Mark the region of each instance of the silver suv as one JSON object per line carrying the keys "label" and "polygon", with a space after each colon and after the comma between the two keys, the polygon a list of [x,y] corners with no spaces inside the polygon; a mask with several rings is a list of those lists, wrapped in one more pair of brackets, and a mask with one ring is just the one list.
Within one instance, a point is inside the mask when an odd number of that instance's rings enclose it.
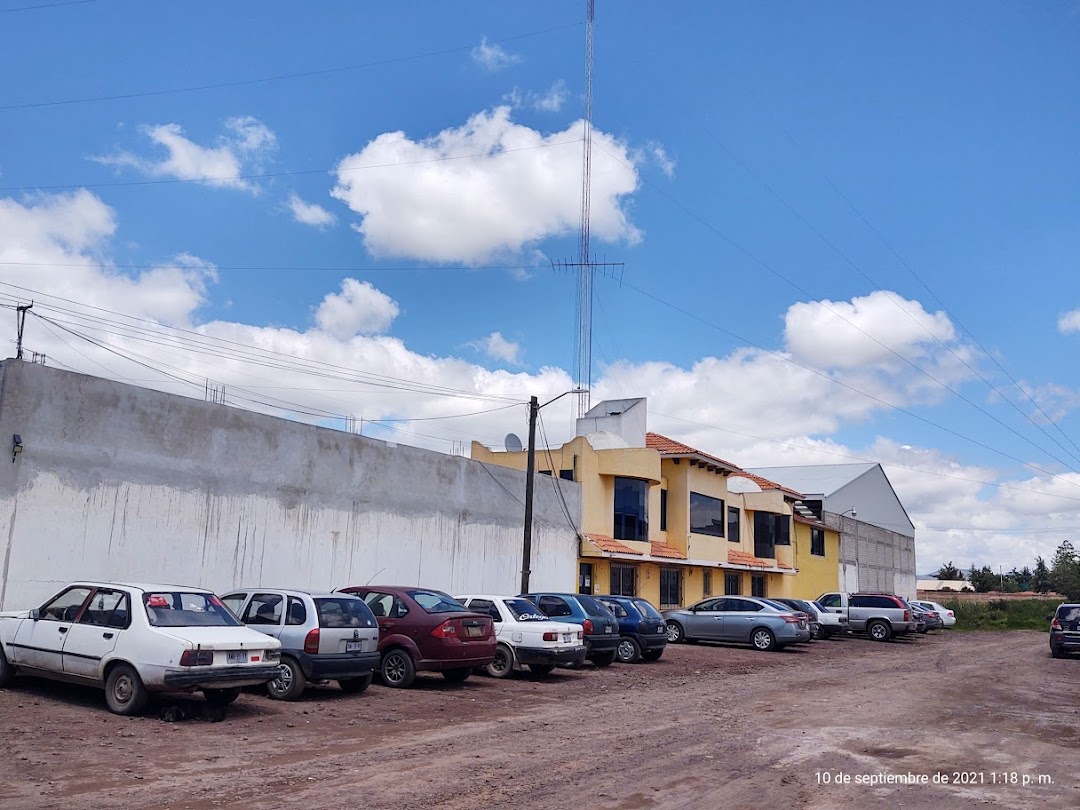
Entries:
{"label": "silver suv", "polygon": [[343,593],[316,594],[297,590],[258,588],[245,588],[225,594],[221,599],[247,626],[278,639],[282,644],[279,676],[266,684],[270,697],[281,700],[297,700],[310,682],[336,680],[344,692],[361,693],[370,685],[374,671],[381,664],[378,650],[379,628],[371,611],[362,599]]}
{"label": "silver suv", "polygon": [[893,637],[916,631],[916,623],[910,607],[903,598],[892,594],[874,593],[825,593],[816,599],[826,610],[848,617],[848,627],[852,632],[865,633],[877,641],[887,641]]}

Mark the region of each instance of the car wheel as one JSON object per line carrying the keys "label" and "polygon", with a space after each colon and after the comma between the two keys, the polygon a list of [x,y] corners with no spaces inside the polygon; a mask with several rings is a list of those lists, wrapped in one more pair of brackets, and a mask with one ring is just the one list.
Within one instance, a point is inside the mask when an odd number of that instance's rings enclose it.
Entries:
{"label": "car wheel", "polygon": [[487,674],[494,678],[505,678],[510,676],[514,670],[514,655],[512,650],[506,644],[497,644],[493,661],[484,668]]}
{"label": "car wheel", "polygon": [[380,667],[380,676],[384,685],[394,688],[405,688],[411,685],[415,677],[415,667],[410,655],[403,649],[393,649],[384,654]]}
{"label": "car wheel", "polygon": [[667,635],[669,643],[681,643],[686,641],[685,633],[681,625],[676,622],[672,621],[667,623]]}
{"label": "car wheel", "polygon": [[636,663],[640,661],[642,653],[640,646],[636,640],[628,637],[625,637],[621,639],[616,651],[617,659],[620,663]]}
{"label": "car wheel", "polygon": [[241,687],[232,687],[234,688],[214,689],[203,689],[204,698],[208,703],[218,706],[226,706],[234,702],[241,694]]}
{"label": "car wheel", "polygon": [[1,647],[0,649],[0,688],[5,688],[11,685],[15,676],[15,669],[7,660]]}
{"label": "car wheel", "polygon": [[270,697],[277,700],[292,701],[298,700],[306,687],[306,677],[298,662],[294,659],[289,657],[281,657],[278,676],[266,684],[267,691]]}
{"label": "car wheel", "polygon": [[616,659],[617,651],[609,651],[611,652],[599,653],[593,656],[589,659],[597,668],[604,668],[613,664]]}
{"label": "car wheel", "polygon": [[872,640],[884,642],[889,640],[892,636],[892,632],[890,627],[887,623],[879,621],[874,621],[869,624],[867,631]]}
{"label": "car wheel", "polygon": [[759,628],[752,632],[751,641],[754,648],[760,651],[770,651],[776,648],[776,641],[772,632],[765,628]]}
{"label": "car wheel", "polygon": [[1051,645],[1051,654],[1053,658],[1060,659],[1065,657],[1065,653],[1061,648]]}
{"label": "car wheel", "polygon": [[119,664],[110,671],[106,679],[105,696],[108,707],[113,713],[124,716],[131,716],[140,713],[146,706],[149,700],[149,694],[135,669],[127,664]]}
{"label": "car wheel", "polygon": [[530,672],[545,676],[550,674],[555,669],[555,665],[528,664]]}
{"label": "car wheel", "polygon": [[463,682],[469,678],[474,670],[470,666],[463,668],[457,668],[445,670],[442,673],[443,677],[448,681],[452,683],[458,683]]}
{"label": "car wheel", "polygon": [[642,653],[644,660],[649,661],[655,661],[660,659],[663,654],[664,650],[660,649],[658,650],[647,650]]}
{"label": "car wheel", "polygon": [[373,673],[357,678],[338,680],[338,685],[343,692],[350,694],[358,694],[363,692],[371,685],[373,678]]}
{"label": "car wheel", "polygon": [[811,638],[815,640],[821,640],[825,638],[825,634],[819,624],[818,626],[811,628]]}

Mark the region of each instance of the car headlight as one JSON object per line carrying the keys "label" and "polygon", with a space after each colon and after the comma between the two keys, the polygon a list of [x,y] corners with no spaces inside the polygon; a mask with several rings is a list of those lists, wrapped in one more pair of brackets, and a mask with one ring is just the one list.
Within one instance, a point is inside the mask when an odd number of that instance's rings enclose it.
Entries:
{"label": "car headlight", "polygon": [[280,649],[273,649],[271,650],[266,650],[264,654],[264,661],[268,663],[280,663]]}

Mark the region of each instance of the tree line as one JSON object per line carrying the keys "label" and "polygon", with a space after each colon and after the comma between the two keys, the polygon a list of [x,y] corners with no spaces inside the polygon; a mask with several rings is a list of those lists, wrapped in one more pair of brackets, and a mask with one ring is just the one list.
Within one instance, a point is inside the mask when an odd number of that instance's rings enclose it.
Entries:
{"label": "tree line", "polygon": [[1070,541],[1065,540],[1059,546],[1050,565],[1040,556],[1036,557],[1034,567],[1013,568],[1010,572],[995,572],[987,564],[978,569],[973,563],[966,575],[950,561],[939,569],[934,576],[940,580],[966,580],[976,592],[998,591],[1007,593],[1032,591],[1040,593],[1058,592],[1071,601],[1080,600],[1080,556]]}

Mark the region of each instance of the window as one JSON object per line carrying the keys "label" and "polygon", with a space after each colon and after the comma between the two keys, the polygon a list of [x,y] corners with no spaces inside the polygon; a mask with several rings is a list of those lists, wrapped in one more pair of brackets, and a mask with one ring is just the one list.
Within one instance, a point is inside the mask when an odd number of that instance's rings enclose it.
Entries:
{"label": "window", "polygon": [[303,601],[297,597],[288,596],[288,609],[286,615],[286,625],[293,626],[303,626],[307,621],[307,611]]}
{"label": "window", "polygon": [[723,537],[726,519],[724,500],[696,493],[690,492],[690,532],[695,533]]}
{"label": "window", "polygon": [[552,618],[567,616],[572,616],[573,613],[566,601],[558,597],[545,595],[540,597],[539,602],[539,607],[541,612]]}
{"label": "window", "polygon": [[601,599],[602,604],[609,610],[619,619],[628,618],[628,611],[619,602],[612,600]]}
{"label": "window", "polygon": [[129,624],[129,599],[127,593],[110,589],[98,588],[80,618],[80,624],[88,624],[105,627],[120,629],[126,628]]}
{"label": "window", "polygon": [[247,607],[242,618],[244,624],[261,625],[277,625],[281,622],[284,599],[280,594],[256,593]]}
{"label": "window", "polygon": [[764,575],[758,574],[751,575],[751,595],[757,597],[764,598],[766,595],[766,579]]}
{"label": "window", "polygon": [[773,516],[775,545],[791,545],[791,516],[784,514],[777,514]]}
{"label": "window", "polygon": [[447,594],[435,591],[408,591],[409,596],[426,612],[430,614],[458,612],[462,610],[463,606]]}
{"label": "window", "polygon": [[636,577],[636,571],[635,566],[612,564],[610,567],[610,588],[609,592],[611,595],[630,596],[636,596],[636,591],[635,583]]}
{"label": "window", "polygon": [[712,594],[712,570],[703,570],[702,573],[703,591],[703,595],[708,596]]}
{"label": "window", "polygon": [[91,588],[85,587],[74,587],[66,590],[44,606],[40,611],[39,618],[43,620],[71,622],[75,620],[83,603],[91,593]]}
{"label": "window", "polygon": [[904,606],[895,597],[885,596],[861,595],[856,595],[851,597],[850,602],[850,607],[863,607],[893,609]]}
{"label": "window", "polygon": [[[502,617],[498,608],[492,600],[484,599],[473,599],[468,604],[468,609],[473,612],[487,615],[491,617],[494,622],[498,623],[502,621]],[[531,608],[532,604],[526,603]]]}
{"label": "window", "polygon": [[539,611],[535,605],[525,599],[512,598],[503,600],[504,605],[509,609],[516,620],[520,622],[535,621],[547,621],[549,618]]}
{"label": "window", "polygon": [[[318,598],[314,600],[319,620],[319,626],[327,628],[374,627],[376,622],[372,612],[363,601],[354,597],[334,597]],[[290,597],[290,609],[293,598]]]}
{"label": "window", "polygon": [[725,595],[737,595],[741,594],[741,574],[737,573],[729,573],[725,575]]}
{"label": "window", "polygon": [[578,598],[578,602],[585,611],[588,616],[595,618],[610,618],[609,612],[605,606],[597,599],[590,596],[582,596]]}
{"label": "window", "polygon": [[660,609],[676,609],[682,604],[682,570],[666,568],[660,570]]}
{"label": "window", "polygon": [[559,478],[564,480],[573,481],[574,479],[574,469],[561,469],[559,472]]}
{"label": "window", "polygon": [[826,555],[825,548],[825,538],[824,529],[813,527],[811,529],[811,543],[810,554],[823,557]]}
{"label": "window", "polygon": [[147,592],[142,596],[148,620],[152,626],[163,627],[225,626],[242,626],[236,618],[215,595],[204,592]]}
{"label": "window", "polygon": [[655,620],[661,620],[663,618],[653,605],[646,600],[642,599],[634,599],[633,603],[637,609],[644,617]]}
{"label": "window", "polygon": [[382,618],[401,618],[409,612],[402,600],[392,594],[381,592],[359,593],[375,617]]}
{"label": "window", "polygon": [[728,525],[728,541],[735,543],[740,542],[740,524],[741,520],[740,509],[737,507],[728,507],[727,523]]}
{"label": "window", "polygon": [[732,599],[730,598],[725,600],[724,611],[729,612],[758,612],[762,609],[762,605],[746,599]]}
{"label": "window", "polygon": [[818,601],[823,607],[830,608],[834,608],[841,607],[841,595],[836,593],[823,595]]}
{"label": "window", "polygon": [[579,588],[578,592],[584,594],[593,594],[593,563],[579,563]]}
{"label": "window", "polygon": [[668,497],[668,491],[665,489],[661,489],[660,494],[660,531],[667,531]]}
{"label": "window", "polygon": [[648,522],[647,505],[648,483],[642,480],[618,477],[614,478],[614,521],[613,538],[619,540],[648,541]]}
{"label": "window", "polygon": [[247,593],[235,593],[222,597],[222,601],[233,614],[239,617],[240,611],[247,596]]}

